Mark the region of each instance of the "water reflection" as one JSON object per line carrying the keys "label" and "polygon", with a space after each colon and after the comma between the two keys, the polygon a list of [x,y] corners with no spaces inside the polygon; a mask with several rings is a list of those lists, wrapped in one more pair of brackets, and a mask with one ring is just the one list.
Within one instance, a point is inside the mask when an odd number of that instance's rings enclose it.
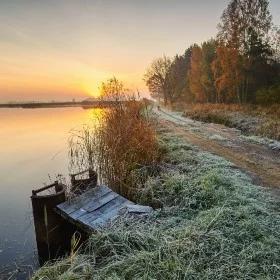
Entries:
{"label": "water reflection", "polygon": [[70,130],[81,128],[83,124],[90,123],[98,118],[103,110],[99,109],[84,110],[80,108],[57,108],[53,109],[0,109],[0,116],[0,226],[0,280],[2,273],[9,271],[16,274],[10,279],[26,279],[26,273],[17,273],[18,267],[23,269],[30,265],[30,270],[37,265],[36,248],[30,200],[31,190],[54,181],[57,174],[65,174],[68,178],[68,164],[67,143]]}

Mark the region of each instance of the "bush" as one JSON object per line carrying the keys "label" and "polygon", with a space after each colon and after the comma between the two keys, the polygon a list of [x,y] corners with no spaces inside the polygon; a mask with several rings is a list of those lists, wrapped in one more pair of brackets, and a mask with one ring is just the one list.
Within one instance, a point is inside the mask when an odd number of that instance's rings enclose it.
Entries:
{"label": "bush", "polygon": [[[255,105],[222,104],[198,104],[191,106],[187,108],[183,115],[190,118],[201,121],[221,124],[239,129],[245,134],[262,136],[271,138],[280,141],[280,108],[279,104],[275,104],[265,105],[267,106]],[[280,89],[278,92],[280,93]]]}
{"label": "bush", "polygon": [[280,103],[280,85],[275,85],[277,86],[273,86],[266,88],[261,89],[257,91],[256,96],[256,100],[258,104],[262,104],[263,105],[268,104],[266,105],[271,104]]}
{"label": "bush", "polygon": [[71,149],[70,153],[72,160],[72,166],[81,169],[86,169],[90,167],[97,170],[99,177],[101,183],[109,186],[114,190],[124,196],[133,199],[134,179],[133,175],[135,170],[144,166],[154,166],[160,158],[160,154],[159,147],[154,127],[149,115],[148,109],[144,102],[140,102],[129,98],[126,102],[117,102],[115,106],[103,112],[102,117],[99,123],[93,127],[85,127],[83,131],[76,132],[71,139],[70,143]]}

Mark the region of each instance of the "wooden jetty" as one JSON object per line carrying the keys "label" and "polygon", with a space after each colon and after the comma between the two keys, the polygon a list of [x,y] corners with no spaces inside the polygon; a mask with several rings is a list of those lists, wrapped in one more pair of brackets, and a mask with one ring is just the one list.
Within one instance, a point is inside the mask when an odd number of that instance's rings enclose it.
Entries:
{"label": "wooden jetty", "polygon": [[[128,215],[133,217],[146,215],[154,210],[151,207],[139,205],[132,202],[112,190],[108,186],[97,185],[97,174],[92,170],[88,170],[71,175],[71,190],[75,197],[69,198],[66,197],[65,186],[56,182],[55,183],[33,191],[31,196],[38,251],[42,263],[57,255],[57,248],[61,247],[65,252],[70,245],[70,241],[73,234],[78,230],[85,238],[90,234],[104,229],[121,216]],[[54,252],[50,254],[51,248],[54,248]],[[53,189],[52,193],[44,193]],[[76,178],[86,175],[86,178]],[[47,251],[47,259],[45,253]]]}
{"label": "wooden jetty", "polygon": [[97,231],[109,225],[117,218],[125,214],[140,215],[146,214],[151,212],[152,208],[148,206],[137,205],[113,191],[109,188],[105,186],[96,186],[96,187],[85,192],[72,200],[56,205],[55,211],[70,222],[80,228],[88,232],[92,232]]}

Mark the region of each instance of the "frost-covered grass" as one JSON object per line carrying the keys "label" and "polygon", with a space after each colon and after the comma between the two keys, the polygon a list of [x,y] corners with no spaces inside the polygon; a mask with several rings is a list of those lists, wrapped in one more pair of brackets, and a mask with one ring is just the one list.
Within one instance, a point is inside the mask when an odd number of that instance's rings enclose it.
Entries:
{"label": "frost-covered grass", "polygon": [[231,127],[239,129],[243,132],[248,135],[257,135],[274,139],[280,141],[280,106],[277,104],[265,107],[263,106],[246,105],[228,104],[196,104],[185,109],[184,115],[193,119],[201,121],[222,124]]}
{"label": "frost-covered grass", "polygon": [[253,143],[258,144],[266,145],[267,146],[273,150],[280,150],[280,141],[270,139],[265,137],[255,136],[249,136],[241,135],[241,138]]}
{"label": "frost-covered grass", "polygon": [[192,279],[280,279],[280,226],[279,203],[273,199],[262,188],[252,184],[250,178],[238,170],[229,162],[219,157],[198,150],[177,136],[161,130],[159,140],[165,153],[164,161],[159,168],[158,172],[151,177],[147,177],[139,188],[139,202],[148,204],[152,204],[156,201],[163,206],[146,219],[133,220],[128,217],[121,219],[109,228],[97,234],[91,236],[85,247],[73,256],[43,267],[34,275],[33,279],[57,279],[61,280],[84,279]]}

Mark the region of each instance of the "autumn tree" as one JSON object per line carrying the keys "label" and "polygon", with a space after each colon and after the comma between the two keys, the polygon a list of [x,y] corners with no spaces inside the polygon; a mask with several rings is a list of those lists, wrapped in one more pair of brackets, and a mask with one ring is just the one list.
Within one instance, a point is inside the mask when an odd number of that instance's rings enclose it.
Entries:
{"label": "autumn tree", "polygon": [[164,99],[164,103],[167,104],[168,100],[170,100],[171,94],[171,90],[170,81],[168,75],[170,68],[172,62],[171,62],[170,58],[169,58],[165,56],[162,57],[154,60],[149,67],[146,72],[144,76],[144,82],[145,80],[147,86],[153,97],[158,98],[162,98]]}
{"label": "autumn tree", "polygon": [[170,84],[170,88],[169,101],[172,103],[180,98],[184,89],[186,80],[185,77],[185,64],[183,56],[176,55],[170,66],[169,73],[168,71],[167,80],[168,78]]}
{"label": "autumn tree", "polygon": [[128,93],[128,91],[124,86],[124,84],[115,77],[109,79],[105,82],[102,82],[102,83],[99,89],[100,93],[100,97],[103,99],[109,99],[118,101],[124,98],[125,98]]}
{"label": "autumn tree", "polygon": [[197,102],[206,102],[206,93],[201,82],[202,74],[203,73],[202,66],[202,52],[201,48],[197,45],[194,45],[192,52],[191,61],[191,65],[190,69],[188,73],[188,77],[190,88],[190,89],[194,95]]}
{"label": "autumn tree", "polygon": [[243,99],[243,90],[242,92],[243,81],[244,73],[243,75],[242,59],[237,49],[235,48],[230,48],[224,45],[220,45],[217,49],[217,54],[216,58],[212,63],[212,69],[215,81],[215,85],[217,94],[216,98],[216,102],[221,103],[237,102],[241,103]]}
{"label": "autumn tree", "polygon": [[[145,76],[146,84],[154,97],[162,97],[165,103],[178,101],[195,102],[233,102],[244,103],[265,100],[264,95],[268,91],[269,100],[276,100],[273,95],[279,87],[280,81],[280,29],[272,25],[272,18],[268,8],[268,0],[231,0],[222,15],[217,38],[204,42],[200,46],[196,44],[187,49],[184,55],[176,55],[173,60],[165,57],[157,59],[152,63]],[[257,98],[257,91],[262,97]]]}
{"label": "autumn tree", "polygon": [[202,70],[201,83],[205,93],[206,93],[207,98],[207,102],[216,102],[216,90],[215,85],[214,76],[212,68],[212,64],[216,57],[216,41],[212,39],[208,41],[203,43],[201,47],[202,53],[202,66],[201,64]]}
{"label": "autumn tree", "polygon": [[[245,83],[243,87],[243,91],[244,101],[255,101],[255,92],[257,88],[268,83],[270,79],[266,74],[269,67],[268,61],[272,54],[268,35],[272,26],[272,18],[268,8],[268,0],[231,0],[228,6],[223,13],[219,27],[218,40],[224,45],[229,48],[229,53],[237,52],[243,56]],[[240,69],[236,69],[232,72],[239,72]],[[234,80],[234,76],[230,79]],[[237,62],[235,65],[239,66]]]}
{"label": "autumn tree", "polygon": [[194,46],[192,50],[191,60],[191,64],[190,69],[188,73],[188,77],[190,88],[195,97],[196,102],[215,102],[216,98],[216,89],[214,83],[214,78],[212,69],[211,65],[216,56],[216,44],[214,40],[210,40],[203,43],[201,47],[197,45]]}
{"label": "autumn tree", "polygon": [[191,47],[187,49],[183,55],[176,55],[172,61],[168,74],[168,78],[170,83],[170,96],[171,100],[170,101],[171,103],[180,101],[184,101],[189,102],[193,101],[193,96],[189,88],[189,85],[186,73],[189,71],[191,63],[191,59],[192,47]]}
{"label": "autumn tree", "polygon": [[266,47],[268,44],[268,34],[272,26],[272,18],[268,8],[269,4],[268,0],[232,0],[222,14],[218,35],[219,40],[234,48],[238,49],[241,53],[249,56],[253,54],[253,49],[256,43],[260,44],[263,48],[263,52],[266,53]]}

